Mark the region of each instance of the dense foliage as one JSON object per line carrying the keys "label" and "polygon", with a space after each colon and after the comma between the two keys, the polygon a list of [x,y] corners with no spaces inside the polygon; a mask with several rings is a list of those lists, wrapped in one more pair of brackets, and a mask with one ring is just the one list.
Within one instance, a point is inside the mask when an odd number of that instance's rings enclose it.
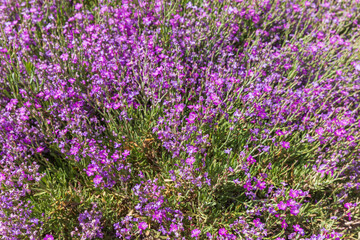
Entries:
{"label": "dense foliage", "polygon": [[0,8],[0,239],[311,239],[358,239],[360,230],[360,116],[360,4],[359,0],[147,0],[1,0]]}

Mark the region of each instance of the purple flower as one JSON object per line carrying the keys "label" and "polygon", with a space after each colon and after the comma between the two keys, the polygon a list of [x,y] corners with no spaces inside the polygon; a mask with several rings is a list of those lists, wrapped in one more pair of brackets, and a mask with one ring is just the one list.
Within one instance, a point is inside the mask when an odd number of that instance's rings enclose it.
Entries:
{"label": "purple flower", "polygon": [[300,233],[302,235],[306,234],[305,233],[303,229],[297,224],[298,225],[293,225],[293,227],[294,231]]}
{"label": "purple flower", "polygon": [[160,222],[162,218],[162,216],[161,212],[157,211],[156,210],[152,216],[152,218]]}
{"label": "purple flower", "polygon": [[112,155],[112,157],[115,161],[119,159],[120,158],[119,154],[115,153]]}
{"label": "purple flower", "polygon": [[259,180],[256,186],[259,190],[262,190],[266,188],[266,182],[262,181]]}
{"label": "purple flower", "polygon": [[81,9],[83,5],[79,3],[75,5],[75,9],[77,10]]}
{"label": "purple flower", "polygon": [[43,152],[45,148],[41,146],[39,146],[36,150],[37,153],[39,153]]}
{"label": "purple flower", "polygon": [[174,232],[178,231],[178,225],[177,224],[173,224],[173,222],[170,226],[170,232]]}
{"label": "purple flower", "polygon": [[87,175],[89,176],[93,176],[95,172],[97,172],[99,170],[97,165],[95,164],[89,164],[87,169],[86,170]]}
{"label": "purple flower", "polygon": [[99,175],[96,175],[94,179],[93,180],[96,187],[98,185],[103,181],[103,177]]}
{"label": "purple flower", "polygon": [[138,224],[138,228],[141,230],[145,230],[148,226],[149,225],[145,222],[141,222]]}
{"label": "purple flower", "polygon": [[225,236],[227,234],[227,230],[224,228],[220,228],[218,232],[220,234],[218,235]]}
{"label": "purple flower", "polygon": [[288,142],[283,142],[285,141],[281,142],[281,146],[286,149],[290,148],[290,143]]}
{"label": "purple flower", "polygon": [[220,98],[214,93],[212,93],[211,95],[210,93],[210,98],[213,102],[215,106],[219,105],[221,102]]}
{"label": "purple flower", "polygon": [[186,162],[188,165],[192,165],[195,161],[196,159],[193,157],[188,158],[186,160]]}
{"label": "purple flower", "polygon": [[290,189],[289,196],[293,198],[297,198],[299,195],[297,190]]}
{"label": "purple flower", "polygon": [[190,146],[187,147],[187,153],[191,155],[197,152],[198,151],[196,147],[190,145]]}
{"label": "purple flower", "polygon": [[349,203],[345,203],[344,206],[347,210],[348,209],[352,208],[352,203],[348,202]]}
{"label": "purple flower", "polygon": [[11,99],[7,105],[6,105],[5,109],[9,111],[15,106],[17,105],[18,101],[17,99]]}
{"label": "purple flower", "polygon": [[294,236],[295,238],[297,234],[298,233],[294,232],[288,235],[288,239],[290,239],[290,240],[294,238]]}
{"label": "purple flower", "polygon": [[256,228],[257,227],[261,224],[261,222],[259,218],[255,218],[257,219],[253,220],[253,222]]}
{"label": "purple flower", "polygon": [[187,117],[186,119],[189,124],[191,124],[195,122],[197,115],[195,112],[191,112],[189,115],[188,119]]}
{"label": "purple flower", "polygon": [[269,146],[264,146],[262,150],[264,152],[269,152],[270,148]]}
{"label": "purple flower", "polygon": [[5,179],[6,181],[6,176],[2,173],[0,173],[0,182],[4,181]]}
{"label": "purple flower", "polygon": [[125,158],[130,155],[130,151],[129,150],[125,150],[122,154]]}
{"label": "purple flower", "polygon": [[175,107],[175,111],[178,113],[182,112],[185,106],[185,104],[180,104],[173,106]]}
{"label": "purple flower", "polygon": [[250,154],[248,158],[247,157],[247,161],[249,164],[253,164],[257,162],[256,161]]}
{"label": "purple flower", "polygon": [[299,209],[297,207],[293,207],[290,209],[290,213],[294,215],[295,217],[298,213],[299,215]]}
{"label": "purple flower", "polygon": [[229,148],[223,151],[227,154],[230,154],[232,150],[232,148]]}
{"label": "purple flower", "polygon": [[52,236],[53,235],[47,234],[44,239],[45,240],[54,240],[54,237]]}
{"label": "purple flower", "polygon": [[298,204],[297,203],[294,199],[291,199],[287,200],[287,206],[290,207],[294,207]]}
{"label": "purple flower", "polygon": [[286,210],[287,206],[286,203],[285,203],[282,201],[280,201],[277,205],[280,210]]}
{"label": "purple flower", "polygon": [[191,232],[191,237],[198,237],[200,235],[201,231],[202,230],[197,229],[193,229]]}

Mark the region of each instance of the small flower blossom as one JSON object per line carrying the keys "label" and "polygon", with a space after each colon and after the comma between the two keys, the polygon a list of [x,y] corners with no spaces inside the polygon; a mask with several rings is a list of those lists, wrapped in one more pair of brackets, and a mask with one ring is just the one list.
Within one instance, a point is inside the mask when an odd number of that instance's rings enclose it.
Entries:
{"label": "small flower blossom", "polygon": [[195,112],[191,112],[189,115],[188,119],[187,117],[186,119],[189,124],[191,124],[195,122],[197,115]]}
{"label": "small flower blossom", "polygon": [[39,153],[43,152],[45,148],[41,146],[39,146],[36,150],[37,153]]}
{"label": "small flower blossom", "polygon": [[186,162],[188,165],[192,165],[195,161],[196,159],[193,157],[188,158],[186,160]]}
{"label": "small flower blossom", "polygon": [[219,235],[224,236],[227,234],[227,230],[224,228],[220,228],[218,232],[219,232]]}
{"label": "small flower blossom", "polygon": [[148,226],[149,225],[145,222],[140,222],[138,225],[139,229],[141,230],[145,230]]}
{"label": "small flower blossom", "polygon": [[185,105],[183,104],[177,104],[179,105],[175,105],[175,109],[177,113],[179,113],[183,111],[185,107]]}
{"label": "small flower blossom", "polygon": [[191,237],[198,237],[200,235],[201,231],[202,230],[197,229],[193,229],[191,232]]}
{"label": "small flower blossom", "polygon": [[286,203],[285,203],[282,201],[280,201],[277,206],[279,206],[277,207],[281,210],[286,210],[287,206]]}
{"label": "small flower blossom", "polygon": [[94,181],[95,186],[99,185],[103,180],[103,177],[99,175],[96,175],[93,181]]}
{"label": "small flower blossom", "polygon": [[122,154],[125,158],[130,155],[130,151],[129,150],[125,150]]}
{"label": "small flower blossom", "polygon": [[54,240],[54,237],[52,236],[53,235],[47,234],[44,239],[45,240]]}
{"label": "small flower blossom", "polygon": [[174,232],[178,231],[178,225],[176,224],[171,224],[170,227],[170,232]]}
{"label": "small flower blossom", "polygon": [[281,142],[281,146],[286,149],[290,148],[290,143],[288,142],[283,142],[285,141]]}
{"label": "small flower blossom", "polygon": [[294,231],[302,235],[306,234],[305,233],[303,229],[297,224],[298,225],[293,225],[293,227]]}
{"label": "small flower blossom", "polygon": [[81,9],[83,5],[79,3],[78,3],[76,4],[75,5],[75,9],[77,10]]}
{"label": "small flower blossom", "polygon": [[298,191],[296,190],[290,189],[289,196],[293,198],[297,198],[299,195],[298,196]]}
{"label": "small flower blossom", "polygon": [[250,165],[256,163],[256,161],[250,154],[247,159],[247,161]]}
{"label": "small flower blossom", "polygon": [[6,178],[5,174],[1,173],[0,174],[0,182],[4,182],[2,181],[6,180]]}
{"label": "small flower blossom", "polygon": [[230,154],[232,150],[232,148],[229,148],[223,151],[227,154]]}

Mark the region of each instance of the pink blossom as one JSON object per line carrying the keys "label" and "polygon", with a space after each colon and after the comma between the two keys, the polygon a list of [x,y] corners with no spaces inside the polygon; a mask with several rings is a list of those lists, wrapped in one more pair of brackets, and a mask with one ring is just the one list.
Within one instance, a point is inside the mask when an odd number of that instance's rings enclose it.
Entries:
{"label": "pink blossom", "polygon": [[138,224],[138,228],[141,230],[145,230],[148,226],[149,225],[145,222],[141,222]]}
{"label": "pink blossom", "polygon": [[224,236],[227,234],[227,230],[224,228],[220,228],[218,232],[219,232],[219,235]]}
{"label": "pink blossom", "polygon": [[193,229],[191,232],[191,237],[198,237],[200,235],[201,231],[202,230],[197,229]]}

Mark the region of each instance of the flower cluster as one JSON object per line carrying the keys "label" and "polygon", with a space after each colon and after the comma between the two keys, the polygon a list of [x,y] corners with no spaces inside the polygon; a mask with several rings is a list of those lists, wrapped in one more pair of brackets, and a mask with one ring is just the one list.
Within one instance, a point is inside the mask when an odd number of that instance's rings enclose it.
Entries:
{"label": "flower cluster", "polygon": [[81,228],[81,232],[77,227],[73,232],[71,232],[72,237],[77,236],[79,236],[81,240],[87,239],[102,238],[103,238],[103,234],[101,231],[102,227],[101,226],[101,222],[102,214],[100,211],[96,211],[96,204],[93,204],[91,211],[87,211],[87,210],[79,215],[78,220]]}
{"label": "flower cluster", "polygon": [[358,198],[360,183],[360,58],[358,54],[360,38],[360,2],[356,0],[311,0],[253,1],[235,0],[173,1],[127,0],[71,1],[14,0],[0,2],[0,233],[4,239],[133,239],[137,238],[200,239],[332,239],[355,236],[360,213]]}

